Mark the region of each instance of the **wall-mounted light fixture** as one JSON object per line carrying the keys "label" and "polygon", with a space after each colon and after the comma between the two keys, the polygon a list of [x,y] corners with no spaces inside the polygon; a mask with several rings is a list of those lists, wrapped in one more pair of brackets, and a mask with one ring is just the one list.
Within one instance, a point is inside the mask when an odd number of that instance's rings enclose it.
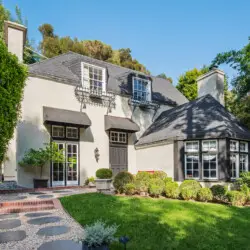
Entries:
{"label": "wall-mounted light fixture", "polygon": [[95,155],[96,162],[98,162],[100,157],[99,149],[97,147],[94,151],[94,155]]}

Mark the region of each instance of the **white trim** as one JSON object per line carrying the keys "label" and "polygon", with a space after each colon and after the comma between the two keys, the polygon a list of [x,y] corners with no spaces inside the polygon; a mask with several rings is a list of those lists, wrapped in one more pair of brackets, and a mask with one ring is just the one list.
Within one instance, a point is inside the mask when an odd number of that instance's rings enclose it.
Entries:
{"label": "white trim", "polygon": [[[151,94],[152,82],[148,79],[146,79],[138,77],[133,76],[132,79],[132,95],[134,99],[134,81],[135,79],[140,80],[146,82],[147,82],[147,87],[146,98],[145,100],[141,100],[142,102],[145,101],[149,101],[149,103],[152,99],[152,92]],[[138,102],[140,102],[139,99]]]}
{"label": "white trim", "polygon": [[[187,140],[189,141],[185,141],[185,152],[188,153],[197,153],[195,152],[199,153],[200,146],[199,145],[199,141],[193,140]],[[186,144],[189,143],[197,143],[198,145],[198,149],[195,151],[188,151],[187,149],[187,145]]]}
{"label": "white trim", "polygon": [[[202,153],[202,179],[205,180],[217,180],[218,178],[218,154],[213,152],[213,151],[210,152]],[[216,156],[216,177],[204,177],[204,171],[203,156],[206,155],[212,155]],[[214,171],[213,169],[211,170],[209,166],[209,174],[210,176],[210,171]]]}
{"label": "white trim", "polygon": [[[52,125],[52,133],[52,137],[59,138],[64,138],[65,134],[64,126],[54,125]],[[63,136],[58,136],[54,135],[54,131],[53,130],[55,128],[63,128]]]}
{"label": "white trim", "polygon": [[[127,142],[127,133],[125,132],[111,131],[110,132],[110,142],[114,142],[126,144]],[[112,140],[112,134],[117,134],[117,142],[116,140]],[[120,140],[120,136],[121,134],[125,136],[125,141],[122,141]]]}
{"label": "white trim", "polygon": [[[77,139],[80,137],[78,135],[79,131],[77,130],[80,130],[76,127],[66,127],[66,138],[73,139]],[[72,137],[68,136],[68,131],[67,130],[70,129],[75,129],[77,131],[76,136],[77,137]]]}
{"label": "white trim", "polygon": [[[184,161],[185,169],[185,179],[194,179],[198,180],[200,179],[200,175],[199,162],[199,152],[191,154],[185,154],[185,163]],[[187,174],[187,157],[188,155],[197,156],[198,158],[198,163],[197,161],[198,165],[198,177],[188,177]],[[193,165],[192,167],[192,172],[193,170]]]}

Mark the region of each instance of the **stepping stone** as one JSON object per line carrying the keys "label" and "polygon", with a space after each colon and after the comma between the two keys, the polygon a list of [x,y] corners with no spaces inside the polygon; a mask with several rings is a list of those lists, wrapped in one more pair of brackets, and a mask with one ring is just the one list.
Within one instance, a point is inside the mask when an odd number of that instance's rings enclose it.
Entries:
{"label": "stepping stone", "polygon": [[26,232],[22,230],[18,231],[14,231],[2,232],[0,234],[0,243],[5,243],[13,241],[20,241],[24,239],[25,237],[26,239]]}
{"label": "stepping stone", "polygon": [[82,244],[80,244],[70,240],[58,240],[54,241],[48,242],[42,244],[38,249],[39,250],[70,250],[82,250]]}
{"label": "stepping stone", "polygon": [[37,198],[44,199],[52,198],[55,196],[51,195],[40,195],[38,196],[37,197]]}
{"label": "stepping stone", "polygon": [[0,221],[0,229],[11,229],[21,226],[21,221],[18,219],[15,219],[11,220],[4,220]]}
{"label": "stepping stone", "polygon": [[52,192],[55,193],[69,193],[73,191],[68,190],[56,190]]}
{"label": "stepping stone", "polygon": [[37,235],[48,236],[53,236],[67,233],[68,231],[69,233],[70,228],[66,226],[51,226],[49,227],[41,228],[37,233]]}
{"label": "stepping stone", "polygon": [[11,213],[13,214],[2,214],[0,215],[0,219],[6,219],[15,218],[19,217],[19,214],[15,213]]}
{"label": "stepping stone", "polygon": [[42,195],[46,193],[41,192],[31,192],[28,194],[33,195]]}
{"label": "stepping stone", "polygon": [[58,222],[63,218],[57,216],[53,216],[51,217],[44,217],[32,219],[27,221],[27,223],[34,225],[39,225]]}
{"label": "stepping stone", "polygon": [[10,196],[6,197],[5,201],[11,201],[18,200],[22,200],[27,198],[27,196]]}
{"label": "stepping stone", "polygon": [[41,213],[37,212],[39,213],[28,213],[24,215],[27,217],[37,217],[51,215],[51,213],[47,212],[39,212]]}

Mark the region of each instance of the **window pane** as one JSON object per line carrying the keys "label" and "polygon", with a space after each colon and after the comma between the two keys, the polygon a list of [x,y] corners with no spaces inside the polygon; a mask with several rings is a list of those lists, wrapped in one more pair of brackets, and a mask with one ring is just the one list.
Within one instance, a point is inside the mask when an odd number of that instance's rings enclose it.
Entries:
{"label": "window pane", "polygon": [[216,171],[212,170],[211,172],[211,176],[209,177],[213,178],[216,178]]}
{"label": "window pane", "polygon": [[208,170],[204,170],[204,177],[209,178],[209,171]]}
{"label": "window pane", "polygon": [[238,151],[238,141],[236,141],[230,140],[230,151]]}
{"label": "window pane", "polygon": [[185,144],[186,146],[185,145],[186,152],[197,152],[199,148],[198,142],[193,142],[189,141],[191,142],[186,142]]}

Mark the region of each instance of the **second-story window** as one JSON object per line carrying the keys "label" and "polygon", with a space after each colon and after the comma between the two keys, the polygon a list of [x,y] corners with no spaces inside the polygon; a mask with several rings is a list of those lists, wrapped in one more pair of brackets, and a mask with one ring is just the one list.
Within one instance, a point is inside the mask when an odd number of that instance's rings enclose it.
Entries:
{"label": "second-story window", "polygon": [[83,62],[82,65],[82,82],[83,88],[89,91],[94,94],[101,95],[102,93],[106,91],[105,71],[105,69],[100,67],[88,64]]}
{"label": "second-story window", "polygon": [[143,102],[147,101],[151,101],[151,84],[150,80],[138,78],[139,77],[134,77],[133,80],[133,99],[137,101]]}

